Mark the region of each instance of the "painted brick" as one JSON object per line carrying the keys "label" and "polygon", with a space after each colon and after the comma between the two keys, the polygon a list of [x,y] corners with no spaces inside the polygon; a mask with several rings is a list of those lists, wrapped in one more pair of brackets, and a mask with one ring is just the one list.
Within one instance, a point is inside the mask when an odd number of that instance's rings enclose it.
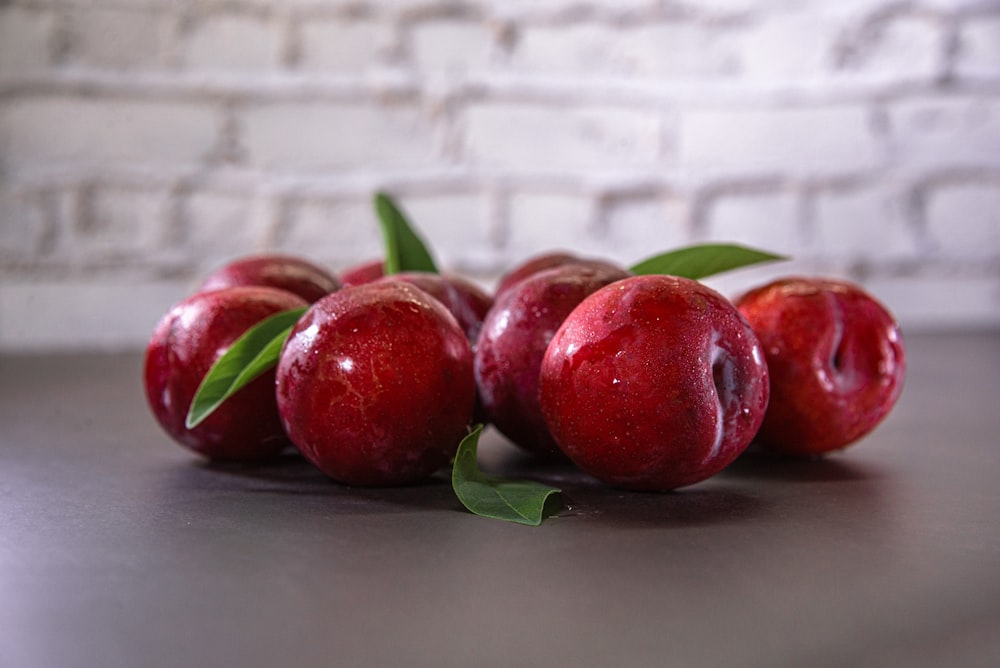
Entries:
{"label": "painted brick", "polygon": [[897,160],[913,166],[940,165],[1000,165],[1000,100],[987,97],[929,97],[902,101],[890,107],[890,124],[894,152]]}
{"label": "painted brick", "polygon": [[13,6],[0,6],[0,74],[17,74],[25,71],[41,69],[47,66],[50,60],[50,44],[54,21],[52,13]]}
{"label": "painted brick", "polygon": [[196,24],[180,38],[183,65],[190,69],[262,71],[278,66],[283,42],[282,32],[285,26],[272,18],[259,17],[248,15],[220,15],[211,16]]}
{"label": "painted brick", "polygon": [[166,15],[142,8],[113,9],[87,6],[87,10],[73,11],[69,27],[69,42],[72,61],[76,64],[105,68],[122,69],[162,65],[171,26]]}
{"label": "painted brick", "polygon": [[942,25],[928,17],[901,16],[884,25],[877,33],[863,38],[859,36],[841,62],[842,73],[855,78],[881,82],[913,80],[929,81],[941,73],[944,67],[943,50],[944,33]]}
{"label": "painted brick", "polygon": [[852,190],[818,193],[815,200],[814,229],[818,253],[835,258],[875,260],[896,259],[911,259],[917,257],[919,251],[916,237],[896,193],[882,187],[865,187]]}
{"label": "painted brick", "polygon": [[351,199],[347,200],[308,200],[297,203],[289,214],[286,231],[277,249],[284,251],[302,254],[316,261],[339,270],[382,256],[381,236],[373,208],[369,199]]}
{"label": "painted brick", "polygon": [[298,66],[304,70],[338,74],[356,74],[377,63],[380,55],[393,38],[393,31],[389,27],[374,21],[360,20],[349,21],[317,19],[305,22],[300,28],[299,55]]}
{"label": "painted brick", "polygon": [[441,268],[461,268],[468,263],[482,262],[491,256],[491,235],[488,203],[485,198],[474,194],[447,195],[408,197],[399,204],[404,208],[410,220],[420,231],[426,242],[431,246]]}
{"label": "painted brick", "polygon": [[101,187],[82,192],[77,207],[77,220],[59,242],[60,253],[85,260],[115,257],[133,262],[138,258],[153,256],[161,247],[168,214],[168,197],[166,191],[128,188]]}
{"label": "painted brick", "polygon": [[651,77],[677,79],[715,77],[726,74],[732,67],[733,52],[724,38],[725,33],[695,23],[659,23],[625,27],[596,23],[583,23],[569,26],[540,26],[523,29],[510,62],[514,69],[532,74],[549,73],[582,75]]}
{"label": "painted brick", "polygon": [[197,262],[202,272],[209,271],[238,256],[265,251],[273,225],[273,208],[262,194],[218,192],[207,190],[198,190],[186,194],[182,203],[182,215],[185,246],[197,254]]}
{"label": "painted brick", "polygon": [[717,197],[708,208],[706,219],[706,242],[735,242],[782,254],[797,255],[804,253],[805,241],[800,223],[798,198],[789,193],[764,193],[760,194],[731,194]]}
{"label": "painted brick", "polygon": [[389,168],[414,167],[431,163],[435,152],[431,130],[427,122],[413,106],[383,106],[358,103],[313,103],[293,104],[277,103],[257,106],[246,110],[243,115],[244,139],[252,163],[269,169],[282,170],[367,169],[374,167]]}
{"label": "painted brick", "polygon": [[513,104],[477,104],[466,110],[464,152],[472,163],[528,169],[557,170],[609,169],[629,167],[649,167],[658,160],[661,121],[654,114],[626,109],[529,106]]}
{"label": "painted brick", "polygon": [[2,281],[0,287],[0,350],[13,351],[91,350],[96,349],[119,350],[127,349],[134,350],[144,345],[161,316],[188,294],[191,288],[185,281],[149,282],[126,280],[115,276],[101,279],[76,278],[66,281],[50,280],[34,280],[30,282]]}
{"label": "painted brick", "polygon": [[890,309],[901,324],[904,334],[910,330],[993,328],[1000,326],[1000,281],[994,276],[971,277],[953,276],[939,276],[930,274],[907,277],[876,277],[864,282],[864,287]]}
{"label": "painted brick", "polygon": [[882,159],[881,146],[873,135],[866,110],[860,107],[843,106],[839,107],[803,107],[763,109],[715,110],[693,110],[681,113],[680,122],[679,159],[680,167],[703,173],[776,173],[796,176],[847,173],[871,169],[879,165]]}
{"label": "painted brick", "polygon": [[422,72],[457,72],[483,70],[489,66],[495,45],[493,33],[487,25],[480,23],[451,21],[419,23],[411,29],[410,39],[413,61]]}
{"label": "painted brick", "polygon": [[926,213],[927,231],[936,251],[959,261],[968,260],[990,260],[1000,258],[1000,184],[971,183],[942,187],[934,191],[928,201]]}
{"label": "painted brick", "polygon": [[27,260],[38,254],[48,225],[40,195],[36,192],[6,188],[0,188],[0,258],[9,258],[13,260]]}
{"label": "painted brick", "polygon": [[991,78],[995,79],[1000,77],[1000,15],[975,20],[971,20],[962,25],[959,35],[959,48],[955,70],[960,76]]}
{"label": "painted brick", "polygon": [[625,266],[629,266],[654,254],[691,243],[691,238],[685,203],[676,198],[651,196],[625,198],[609,203],[604,213],[608,230],[605,249],[601,254]]}
{"label": "painted brick", "polygon": [[512,195],[509,205],[509,225],[506,248],[512,266],[521,260],[533,255],[556,250],[567,250],[585,255],[604,256],[607,252],[606,240],[601,239],[596,223],[596,206],[589,197],[575,195],[534,193],[523,193]]}
{"label": "painted brick", "polygon": [[165,165],[200,162],[211,149],[215,138],[217,117],[213,109],[197,104],[107,99],[89,99],[66,97],[43,97],[39,98],[17,98],[0,107],[0,165],[12,171],[71,163],[96,165],[135,164]]}
{"label": "painted brick", "polygon": [[838,30],[842,28],[844,17],[821,11],[801,11],[767,15],[752,23],[737,40],[739,51],[739,70],[742,77],[751,82],[768,82],[794,80],[822,80],[829,76],[831,67],[831,52]]}

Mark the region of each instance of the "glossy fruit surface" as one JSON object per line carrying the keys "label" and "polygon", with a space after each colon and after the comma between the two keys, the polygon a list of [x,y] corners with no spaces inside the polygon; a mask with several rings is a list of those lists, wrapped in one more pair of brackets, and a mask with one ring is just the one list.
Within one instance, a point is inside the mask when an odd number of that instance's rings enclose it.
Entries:
{"label": "glossy fruit surface", "polygon": [[631,489],[664,491],[696,483],[717,473],[743,452],[760,426],[768,400],[767,366],[754,333],[730,302],[710,288],[689,279],[651,274],[625,279],[607,286],[587,297],[567,318],[553,338],[542,361],[539,396],[547,424],[559,447],[583,470],[612,485]]}
{"label": "glossy fruit surface", "polygon": [[419,481],[449,462],[468,427],[475,399],[471,348],[453,316],[440,303],[416,287],[399,282],[362,284],[330,294],[312,306],[294,327],[282,351],[277,368],[277,400],[282,421],[291,439],[304,455],[330,477],[347,485],[370,486],[400,485]]}
{"label": "glossy fruit surface", "polygon": [[579,263],[571,263],[536,273],[510,287],[498,299],[486,317],[475,351],[475,373],[483,408],[488,419],[509,439],[526,450],[547,458],[564,457],[548,430],[538,399],[538,378],[544,353],[555,332],[570,313],[584,298],[603,286],[631,275],[623,269]]}
{"label": "glossy fruit surface", "polygon": [[818,455],[847,446],[870,432],[887,416],[901,394],[905,373],[905,348],[900,328],[886,308],[860,287],[847,281],[807,277],[788,277],[750,291],[736,302],[759,337],[771,372],[771,402],[757,440],[763,448],[796,455]]}
{"label": "glossy fruit surface", "polygon": [[561,251],[554,251],[531,257],[513,268],[501,277],[494,292],[494,299],[497,299],[509,289],[525,279],[537,273],[568,264],[579,263],[586,263],[593,266],[601,266],[608,269],[619,269],[612,263],[601,260],[581,257],[575,254]]}
{"label": "glossy fruit surface", "polygon": [[245,257],[231,262],[208,275],[198,290],[204,291],[237,286],[264,286],[282,289],[298,295],[310,303],[340,288],[340,281],[336,276],[315,264],[297,256],[274,254]]}
{"label": "glossy fruit surface", "polygon": [[475,343],[485,317],[493,302],[492,298],[474,284],[458,277],[427,272],[402,272],[377,279],[373,282],[388,282],[397,281],[416,286],[438,300],[455,317],[471,344]]}
{"label": "glossy fruit surface", "polygon": [[344,287],[348,287],[371,282],[380,278],[384,275],[384,267],[385,261],[382,259],[375,259],[356,265],[349,267],[340,273],[339,278]]}
{"label": "glossy fruit surface", "polygon": [[144,367],[144,383],[147,400],[153,414],[161,426],[174,440],[207,458],[215,460],[254,460],[274,456],[289,444],[279,420],[274,395],[274,370],[264,374],[232,396],[195,429],[186,429],[185,419],[192,400],[203,378],[217,359],[248,329],[270,315],[286,310],[306,306],[308,302],[290,292],[266,287],[233,287],[195,294],[173,307],[158,323],[147,346]]}

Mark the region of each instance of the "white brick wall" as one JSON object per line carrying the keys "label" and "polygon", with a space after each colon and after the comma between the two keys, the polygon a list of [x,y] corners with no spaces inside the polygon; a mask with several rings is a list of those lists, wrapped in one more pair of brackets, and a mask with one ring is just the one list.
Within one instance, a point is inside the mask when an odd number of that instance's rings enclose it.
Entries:
{"label": "white brick wall", "polygon": [[370,0],[348,3],[265,0],[220,2],[12,0],[0,3],[0,353],[8,350],[142,346],[158,316],[215,266],[237,255],[268,250],[300,253],[336,269],[377,256],[380,242],[370,197],[377,188],[395,193],[434,246],[442,263],[488,286],[515,261],[557,247],[628,263],[664,249],[698,241],[735,240],[789,253],[795,260],[714,278],[710,284],[730,294],[786,273],[824,273],[859,280],[888,303],[908,327],[1000,327],[1000,7],[993,0],[845,0],[837,2],[590,0],[510,1]]}
{"label": "white brick wall", "polygon": [[11,74],[43,68],[49,63],[54,20],[52,13],[27,8],[9,7],[0,12],[0,75]]}
{"label": "white brick wall", "polygon": [[791,176],[829,175],[871,170],[881,164],[883,151],[872,131],[870,113],[865,107],[851,105],[796,108],[749,108],[732,106],[724,110],[695,110],[682,115],[679,161],[682,168],[711,175],[738,174],[779,174]]}
{"label": "white brick wall", "polygon": [[656,164],[659,153],[661,123],[656,114],[619,108],[584,106],[501,104],[475,104],[465,111],[464,158],[474,166],[500,167],[514,170],[572,172],[629,168],[649,168]]}

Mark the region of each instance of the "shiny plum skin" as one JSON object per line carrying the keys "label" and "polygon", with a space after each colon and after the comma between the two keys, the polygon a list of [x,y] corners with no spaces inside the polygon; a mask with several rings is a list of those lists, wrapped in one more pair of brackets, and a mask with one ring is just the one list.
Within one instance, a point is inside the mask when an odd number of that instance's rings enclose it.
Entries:
{"label": "shiny plum skin", "polygon": [[335,481],[354,486],[389,486],[413,483],[426,478],[449,461],[468,428],[475,399],[471,348],[453,316],[438,302],[414,286],[399,282],[363,284],[332,293],[312,306],[293,329],[281,353],[277,369],[277,401],[284,428],[304,456]]}
{"label": "shiny plum skin", "polygon": [[339,279],[344,287],[349,287],[375,281],[384,275],[384,260],[380,259],[375,259],[356,265],[349,267],[340,273]]}
{"label": "shiny plum skin", "polygon": [[541,364],[539,396],[546,421],[558,445],[578,467],[612,486],[643,491],[665,491],[697,483],[722,470],[746,449],[761,423],[768,400],[768,374],[762,351],[752,330],[732,304],[705,285],[683,278],[650,274],[621,280],[592,293],[569,315],[551,341]]}
{"label": "shiny plum skin", "polygon": [[756,441],[762,448],[792,455],[819,455],[849,446],[873,430],[890,412],[902,392],[906,366],[903,336],[889,310],[858,286],[846,281],[806,277],[788,277],[750,291],[736,302],[760,339],[771,374],[771,401]]}
{"label": "shiny plum skin", "polygon": [[278,415],[274,393],[275,374],[273,370],[262,375],[221,404],[217,410],[194,429],[185,427],[185,419],[192,400],[203,378],[217,359],[250,327],[278,312],[307,306],[307,302],[293,293],[266,287],[232,287],[196,294],[174,306],[158,323],[147,346],[144,367],[144,385],[148,404],[159,425],[178,443],[211,460],[247,461],[263,459],[276,455],[289,444]]}
{"label": "shiny plum skin", "polygon": [[472,283],[459,277],[425,272],[402,272],[379,278],[372,282],[382,282],[401,281],[415,286],[423,290],[443,304],[450,313],[455,317],[471,345],[476,342],[484,319],[493,304],[492,297]]}
{"label": "shiny plum skin", "polygon": [[609,269],[619,269],[612,263],[595,259],[583,258],[571,253],[554,251],[529,258],[506,273],[500,278],[494,293],[494,301],[515,285],[534,274],[568,264],[579,263],[584,263],[594,266],[599,266]]}
{"label": "shiny plum skin", "polygon": [[494,299],[498,299],[506,291],[523,280],[539,272],[555,268],[580,259],[575,255],[567,252],[555,251],[530,257],[501,276],[494,291]]}
{"label": "shiny plum skin", "polygon": [[296,294],[311,303],[341,287],[340,281],[336,276],[322,268],[300,257],[288,255],[270,254],[251,256],[232,261],[208,275],[200,286],[199,291],[205,291],[238,286],[264,286],[282,289]]}
{"label": "shiny plum skin", "polygon": [[499,297],[485,319],[475,351],[474,366],[483,409],[489,421],[510,440],[524,449],[544,458],[565,458],[549,432],[538,399],[538,379],[543,356],[550,341],[562,322],[584,298],[603,286],[630,276],[630,272],[609,266],[580,263],[564,265],[536,273],[512,286]]}

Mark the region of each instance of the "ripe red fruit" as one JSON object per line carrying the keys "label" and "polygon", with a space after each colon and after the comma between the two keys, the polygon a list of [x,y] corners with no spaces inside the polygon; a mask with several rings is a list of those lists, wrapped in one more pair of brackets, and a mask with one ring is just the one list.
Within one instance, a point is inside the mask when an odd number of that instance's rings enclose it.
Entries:
{"label": "ripe red fruit", "polygon": [[399,282],[366,284],[344,289],[322,299],[308,310],[293,329],[281,353],[277,369],[277,400],[282,421],[292,441],[310,461],[332,478],[344,484],[363,486],[400,485],[422,480],[449,461],[465,433],[472,415],[475,393],[470,345],[452,315],[437,301],[415,287]]}
{"label": "ripe red fruit", "polygon": [[279,419],[274,396],[275,372],[265,373],[221,404],[217,410],[194,429],[185,427],[185,419],[193,398],[203,378],[217,359],[248,329],[267,317],[285,310],[306,306],[308,302],[290,292],[267,287],[233,287],[196,294],[173,307],[158,323],[147,346],[144,367],[144,385],[148,403],[159,424],[174,440],[209,459],[218,460],[254,460],[274,456],[289,444]]}
{"label": "ripe red fruit", "polygon": [[471,282],[455,276],[449,276],[428,272],[403,272],[379,278],[372,282],[388,282],[397,281],[416,286],[440,302],[456,319],[461,329],[465,332],[470,344],[474,344],[479,334],[483,321],[493,302],[491,297]]}
{"label": "ripe red fruit", "polygon": [[905,348],[899,327],[887,309],[859,286],[845,281],[816,278],[788,277],[750,291],[736,302],[760,339],[771,374],[771,402],[756,441],[764,448],[794,455],[818,455],[847,446],[873,430],[891,410],[901,393],[905,372]]}
{"label": "ripe red fruit", "polygon": [[288,255],[268,254],[242,258],[229,263],[208,275],[198,290],[204,291],[237,286],[265,286],[283,289],[298,295],[310,303],[340,288],[341,284],[338,278],[324,269],[302,258]]}
{"label": "ripe red fruit", "polygon": [[723,296],[695,281],[660,274],[624,279],[600,289],[582,301],[555,334],[543,358],[540,376],[540,401],[549,429],[562,450],[582,469],[611,485],[638,490],[668,490],[696,483],[717,473],[744,451],[760,425],[768,399],[767,367],[755,335],[739,313]]}
{"label": "ripe red fruit", "polygon": [[348,287],[371,282],[380,278],[384,275],[384,268],[385,262],[382,258],[365,262],[348,268],[341,272],[339,278],[344,287]]}
{"label": "ripe red fruit", "polygon": [[474,367],[482,404],[487,417],[507,438],[524,449],[544,457],[565,457],[548,431],[538,398],[538,379],[543,356],[550,341],[562,322],[584,298],[603,286],[630,276],[629,272],[600,263],[579,262],[541,271],[511,286],[499,297],[486,317],[474,354]]}
{"label": "ripe red fruit", "polygon": [[540,272],[568,264],[583,262],[590,265],[599,265],[611,269],[619,269],[612,263],[594,259],[587,259],[565,252],[551,252],[532,257],[512,269],[501,277],[494,292],[494,299],[497,299],[509,289],[528,277]]}

